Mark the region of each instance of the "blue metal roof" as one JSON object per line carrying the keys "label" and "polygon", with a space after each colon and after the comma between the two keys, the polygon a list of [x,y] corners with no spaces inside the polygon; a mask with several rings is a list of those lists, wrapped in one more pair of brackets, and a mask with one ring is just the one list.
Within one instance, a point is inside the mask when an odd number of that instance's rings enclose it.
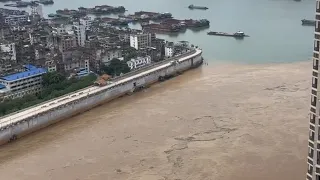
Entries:
{"label": "blue metal roof", "polygon": [[14,74],[13,74],[6,76],[0,78],[7,81],[15,81],[19,79],[27,78],[33,76],[40,75],[38,74],[43,74],[47,72],[47,70],[43,68],[37,68],[31,65],[28,65],[24,66],[28,69],[27,71]]}
{"label": "blue metal roof", "polygon": [[28,64],[23,66],[28,70],[31,70],[36,69],[38,68],[30,64]]}
{"label": "blue metal roof", "polygon": [[0,89],[2,89],[6,88],[6,86],[2,84],[0,84]]}

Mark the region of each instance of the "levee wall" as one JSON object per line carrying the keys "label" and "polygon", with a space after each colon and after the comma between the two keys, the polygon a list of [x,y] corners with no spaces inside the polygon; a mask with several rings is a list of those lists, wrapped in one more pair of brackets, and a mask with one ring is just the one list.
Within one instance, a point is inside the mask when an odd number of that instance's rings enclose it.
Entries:
{"label": "levee wall", "polygon": [[143,71],[137,74],[133,74],[130,78],[120,80],[114,83],[115,85],[108,87],[100,87],[92,90],[92,92],[79,93],[79,97],[71,101],[64,103],[58,104],[54,107],[50,108],[47,110],[36,109],[31,116],[19,117],[19,120],[10,120],[13,122],[1,127],[0,132],[0,145],[11,141],[30,133],[50,125],[59,121],[83,112],[99,105],[126,94],[131,93],[140,88],[151,84],[158,81],[160,77],[165,77],[174,75],[175,73],[185,71],[202,63],[201,51],[197,51],[186,58],[178,59],[176,64],[172,62],[159,66],[147,71]]}

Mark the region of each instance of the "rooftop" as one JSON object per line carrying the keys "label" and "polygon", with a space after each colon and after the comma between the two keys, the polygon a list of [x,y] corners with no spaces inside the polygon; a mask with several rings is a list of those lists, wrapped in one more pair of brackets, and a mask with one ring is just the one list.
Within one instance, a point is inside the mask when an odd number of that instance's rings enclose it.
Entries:
{"label": "rooftop", "polygon": [[43,74],[47,72],[47,70],[43,68],[38,68],[32,65],[29,64],[24,66],[26,69],[26,71],[2,77],[0,79],[7,81],[15,81],[19,79],[22,79],[34,76],[41,74]]}

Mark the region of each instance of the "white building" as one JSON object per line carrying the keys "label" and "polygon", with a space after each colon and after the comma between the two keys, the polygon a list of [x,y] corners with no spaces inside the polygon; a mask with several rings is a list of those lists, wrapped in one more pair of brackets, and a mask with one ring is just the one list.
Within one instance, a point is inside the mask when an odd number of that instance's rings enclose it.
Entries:
{"label": "white building", "polygon": [[80,24],[84,25],[86,30],[90,30],[92,25],[92,23],[93,21],[91,17],[86,16],[86,17],[80,19]]}
{"label": "white building", "polygon": [[117,59],[121,59],[123,58],[122,54],[122,50],[119,48],[111,48],[113,49],[108,49],[104,51],[102,57],[101,56],[102,62],[102,63],[107,64],[113,59],[115,58]]}
{"label": "white building", "polygon": [[140,33],[138,34],[131,34],[130,37],[130,46],[138,50],[139,49],[140,49],[144,48],[149,47],[151,46],[152,38],[152,34],[150,33]]}
{"label": "white building", "polygon": [[23,22],[27,22],[29,18],[28,15],[8,15],[10,16],[6,16],[5,19],[5,24],[9,24],[10,25],[19,23]]}
{"label": "white building", "polygon": [[16,61],[16,52],[15,43],[10,43],[6,44],[0,44],[0,49],[2,52],[6,52],[7,53],[11,56],[11,60],[14,61]]}
{"label": "white building", "polygon": [[40,68],[35,67],[31,65],[27,65],[23,67],[25,67],[25,71],[19,73],[13,74],[3,77],[0,78],[0,94],[2,97],[9,98],[18,98],[28,94],[33,94],[41,91],[42,89],[42,76],[47,72],[46,69]]}
{"label": "white building", "polygon": [[31,10],[31,14],[34,16],[35,15],[39,15],[41,19],[42,17],[43,19],[43,14],[42,7],[40,4],[36,6],[32,6]]}
{"label": "white building", "polygon": [[150,56],[145,56],[147,57],[138,57],[135,59],[131,59],[131,60],[127,62],[128,66],[131,70],[135,69],[140,68],[148,64],[151,64],[152,63],[151,58]]}
{"label": "white building", "polygon": [[174,43],[172,42],[167,42],[165,45],[165,57],[169,57],[167,58],[172,57],[173,57],[174,53]]}
{"label": "white building", "polygon": [[74,33],[76,36],[78,46],[85,46],[86,36],[86,26],[79,23],[74,23],[73,28]]}

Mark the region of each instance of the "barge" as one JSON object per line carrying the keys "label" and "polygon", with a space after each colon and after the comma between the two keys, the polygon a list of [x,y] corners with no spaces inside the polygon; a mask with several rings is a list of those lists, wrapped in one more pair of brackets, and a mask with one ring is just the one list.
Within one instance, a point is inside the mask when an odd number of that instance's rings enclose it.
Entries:
{"label": "barge", "polygon": [[301,21],[303,26],[315,26],[316,25],[316,21],[315,20],[311,20],[303,19]]}
{"label": "barge", "polygon": [[192,4],[188,6],[188,8],[194,10],[192,9],[206,10],[210,8],[203,6],[196,6]]}
{"label": "barge", "polygon": [[219,32],[211,31],[207,33],[208,35],[223,36],[238,38],[250,37],[247,35],[243,32],[239,31],[235,33],[231,34],[232,33]]}
{"label": "barge", "polygon": [[39,3],[45,5],[50,5],[54,4],[54,1],[52,0],[40,0]]}
{"label": "barge", "polygon": [[156,63],[126,74],[117,78],[111,80],[111,82],[103,86],[92,86],[69,94],[20,111],[8,115],[0,118],[0,145],[10,142],[16,139],[58,122],[62,120],[76,115],[91,109],[104,103],[133,92],[157,82],[181,73],[190,69],[200,66],[203,62],[202,53],[202,49],[192,49],[187,52],[179,56]]}
{"label": "barge", "polygon": [[158,33],[173,33],[182,31],[184,28],[180,25],[172,24],[174,25],[168,24],[156,24],[154,23],[150,24],[146,23],[142,23],[141,26],[142,26],[142,30],[147,32]]}

